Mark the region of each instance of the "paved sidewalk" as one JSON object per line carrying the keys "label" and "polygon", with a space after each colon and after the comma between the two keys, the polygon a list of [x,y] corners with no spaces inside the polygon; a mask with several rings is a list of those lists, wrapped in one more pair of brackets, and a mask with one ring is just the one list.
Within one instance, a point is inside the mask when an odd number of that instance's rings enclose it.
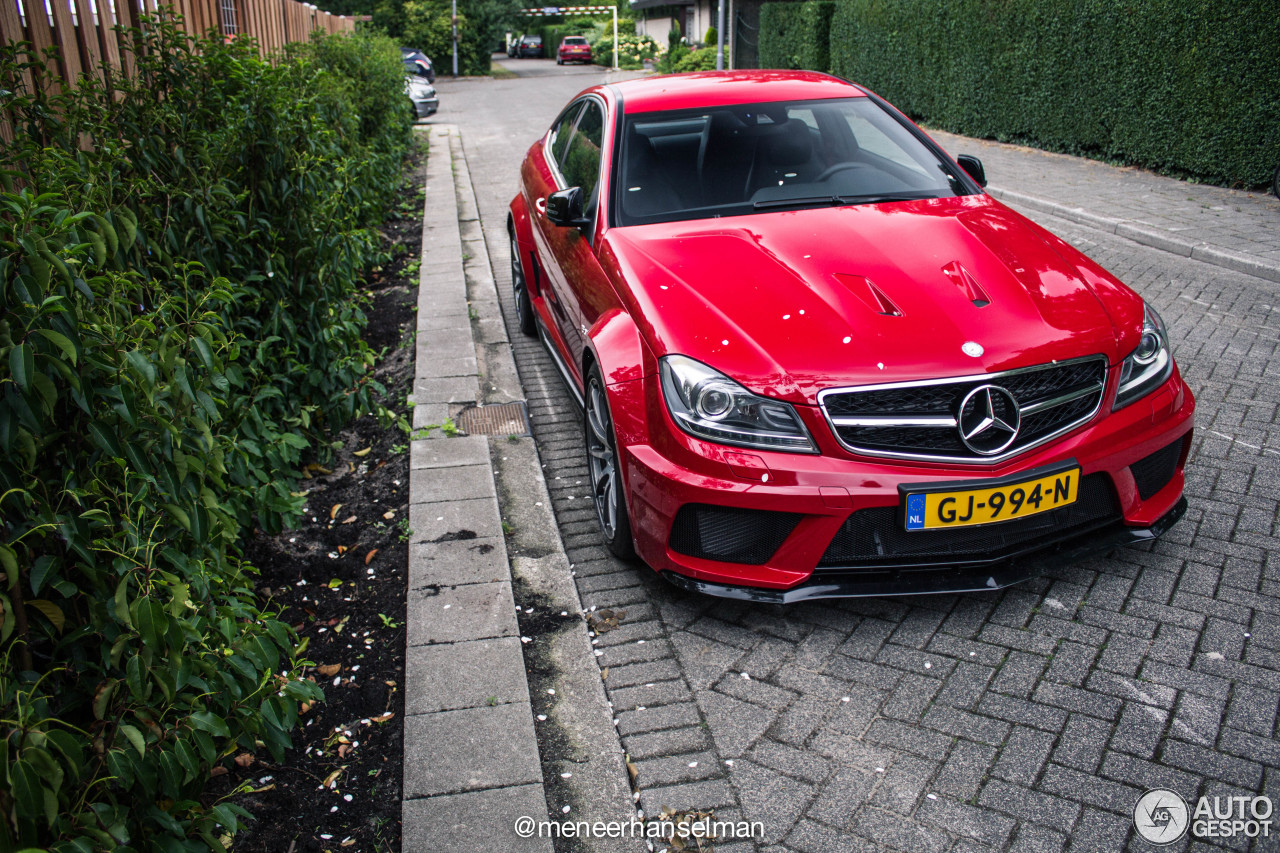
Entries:
{"label": "paved sidewalk", "polygon": [[1182,181],[1130,167],[1118,167],[1089,159],[1046,152],[1027,147],[973,139],[931,129],[929,133],[953,156],[966,152],[982,158],[989,182],[988,192],[1024,212],[1046,213],[1101,229],[1144,245],[1280,283],[1280,199],[1266,193],[1244,191]]}
{"label": "paved sidewalk", "polygon": [[[520,837],[515,831],[518,818],[544,823],[550,814],[570,820],[630,820],[634,810],[620,745],[555,520],[535,448],[526,428],[500,418],[496,435],[457,435],[438,427],[490,406],[524,402],[457,127],[436,124],[430,128],[422,264],[417,313],[413,423],[416,433],[411,445],[410,525],[402,825],[402,850],[483,850],[548,853],[554,848],[550,837]],[[635,846],[620,842],[592,849],[635,851]]]}

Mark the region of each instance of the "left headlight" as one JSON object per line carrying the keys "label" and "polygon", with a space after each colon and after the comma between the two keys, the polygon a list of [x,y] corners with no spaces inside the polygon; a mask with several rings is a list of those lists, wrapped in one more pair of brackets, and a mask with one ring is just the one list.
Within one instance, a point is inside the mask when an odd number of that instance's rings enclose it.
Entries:
{"label": "left headlight", "polygon": [[1150,305],[1145,305],[1144,319],[1142,333],[1137,347],[1122,363],[1120,381],[1112,411],[1118,410],[1140,399],[1161,386],[1172,373],[1173,365],[1166,328],[1158,313]]}
{"label": "left headlight", "polygon": [[673,419],[682,430],[698,438],[721,444],[790,452],[813,453],[817,450],[792,405],[755,395],[727,376],[686,356],[670,355],[659,360],[664,401]]}

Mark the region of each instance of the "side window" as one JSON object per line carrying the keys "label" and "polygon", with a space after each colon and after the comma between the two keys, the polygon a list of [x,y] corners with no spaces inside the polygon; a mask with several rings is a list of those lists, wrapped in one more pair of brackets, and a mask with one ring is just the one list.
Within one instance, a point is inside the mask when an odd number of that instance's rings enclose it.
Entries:
{"label": "side window", "polygon": [[604,122],[603,110],[599,103],[593,100],[587,100],[576,129],[560,164],[567,187],[577,186],[582,188],[585,202],[594,199],[599,179]]}
{"label": "side window", "polygon": [[581,104],[574,104],[564,112],[553,126],[549,141],[552,158],[558,165],[563,162],[564,154],[571,136],[575,119],[581,111]]}

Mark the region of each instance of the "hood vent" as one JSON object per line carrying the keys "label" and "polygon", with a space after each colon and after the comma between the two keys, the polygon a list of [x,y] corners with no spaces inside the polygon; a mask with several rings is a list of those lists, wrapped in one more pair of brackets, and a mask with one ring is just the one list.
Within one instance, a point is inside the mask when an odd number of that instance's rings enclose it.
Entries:
{"label": "hood vent", "polygon": [[902,316],[902,312],[875,284],[865,277],[859,275],[835,273],[834,277],[847,289],[861,300],[869,309],[878,314],[886,316]]}
{"label": "hood vent", "polygon": [[959,262],[953,261],[942,268],[943,273],[947,276],[949,280],[959,288],[967,300],[971,302],[975,307],[982,308],[990,304],[991,300],[974,278]]}

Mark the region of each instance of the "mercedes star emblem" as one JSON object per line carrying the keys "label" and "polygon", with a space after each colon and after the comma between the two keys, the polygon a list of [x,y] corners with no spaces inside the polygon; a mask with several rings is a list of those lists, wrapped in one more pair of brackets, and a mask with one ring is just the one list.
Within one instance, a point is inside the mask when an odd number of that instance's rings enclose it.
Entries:
{"label": "mercedes star emblem", "polygon": [[982,356],[984,353],[984,348],[979,343],[972,341],[963,343],[962,350],[966,355],[976,358]]}
{"label": "mercedes star emblem", "polygon": [[1001,387],[993,385],[982,385],[969,392],[964,398],[960,406],[957,419],[960,437],[965,446],[981,456],[993,456],[1007,449],[1014,441],[1019,430],[1021,413],[1017,401],[1010,392]]}

